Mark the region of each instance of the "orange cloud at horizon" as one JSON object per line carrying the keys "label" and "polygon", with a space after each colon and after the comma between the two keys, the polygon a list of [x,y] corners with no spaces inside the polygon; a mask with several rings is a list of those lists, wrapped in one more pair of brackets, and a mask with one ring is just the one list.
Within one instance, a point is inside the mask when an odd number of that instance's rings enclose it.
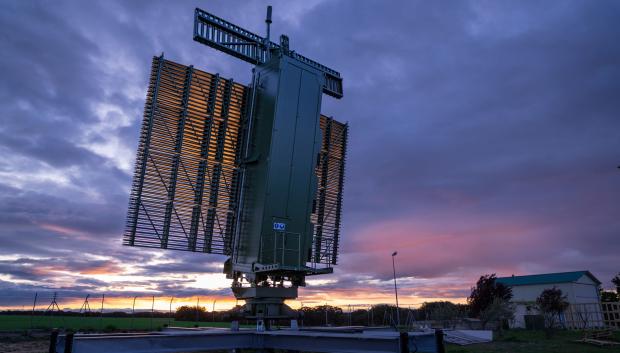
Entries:
{"label": "orange cloud at horizon", "polygon": [[[338,288],[337,281],[326,281],[321,284],[314,285],[310,284],[306,287],[300,287],[298,299],[286,301],[286,304],[295,309],[302,307],[328,305],[346,308],[350,306],[364,306],[395,303],[392,281],[379,282],[373,279],[371,283],[365,283],[361,280],[346,287]],[[185,305],[190,306],[200,305],[208,311],[228,310],[245,302],[237,301],[232,294],[228,295],[209,295],[173,297],[156,293],[150,296],[146,295],[134,296],[109,294],[100,292],[91,294],[87,301],[92,311],[100,311],[103,298],[103,307],[106,312],[114,310],[131,311],[134,306],[135,297],[135,311],[169,311]],[[399,304],[403,307],[416,307],[425,302],[436,301],[451,301],[457,303],[464,303],[467,299],[463,296],[454,295],[462,288],[458,283],[450,284],[451,279],[434,285],[430,279],[398,278]],[[86,294],[82,297],[66,297],[59,291],[57,302],[60,308],[70,310],[79,310],[84,303]],[[35,310],[46,310],[51,301],[52,292],[40,292]],[[32,310],[32,298],[30,304],[16,305],[0,305],[0,310]]]}
{"label": "orange cloud at horizon", "polygon": [[[234,297],[209,297],[205,296],[193,297],[171,297],[159,296],[151,297],[141,296],[136,299],[135,310],[140,312],[152,310],[162,312],[175,311],[178,307],[199,305],[209,311],[229,310],[237,305],[244,305],[242,300],[237,301]],[[310,307],[327,305],[345,308],[349,306],[366,306],[382,304],[395,305],[394,296],[366,296],[359,294],[352,297],[342,293],[337,294],[324,292],[309,296],[304,296],[294,300],[289,300],[285,303],[293,309],[298,309],[302,307]],[[131,312],[135,297],[111,297],[105,296],[103,304],[104,313],[116,310]],[[76,311],[81,310],[86,298],[64,298],[60,297],[56,300],[61,310],[71,310]],[[417,307],[425,302],[438,301],[446,301],[446,298],[406,298],[399,297],[399,306],[404,307]],[[98,313],[101,309],[102,296],[92,296],[87,300],[91,311]],[[0,310],[21,310],[28,311],[32,310],[32,305],[0,305]],[[38,301],[35,310],[44,312],[50,304],[50,300]],[[465,303],[465,297],[455,300],[447,300],[456,303]]]}

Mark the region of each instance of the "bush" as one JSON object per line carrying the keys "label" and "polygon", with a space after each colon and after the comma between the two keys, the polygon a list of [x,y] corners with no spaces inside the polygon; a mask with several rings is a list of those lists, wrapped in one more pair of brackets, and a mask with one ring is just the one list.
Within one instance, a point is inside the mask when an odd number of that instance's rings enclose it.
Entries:
{"label": "bush", "polygon": [[538,308],[543,315],[545,320],[545,325],[547,338],[551,338],[558,323],[560,315],[569,305],[565,296],[560,289],[554,287],[551,289],[545,289],[537,299],[536,302]]}
{"label": "bush", "polygon": [[206,319],[206,308],[197,306],[181,306],[176,309],[175,316],[175,320],[184,321],[201,321]]}
{"label": "bush", "polygon": [[610,291],[601,291],[601,301],[604,302],[616,302],[620,300],[618,293]]}
{"label": "bush", "polygon": [[499,322],[498,329],[501,335],[504,322],[514,319],[515,306],[508,301],[502,298],[496,297],[491,304],[486,307],[480,314],[480,319],[482,324],[482,328],[485,329],[487,324],[490,322]]}

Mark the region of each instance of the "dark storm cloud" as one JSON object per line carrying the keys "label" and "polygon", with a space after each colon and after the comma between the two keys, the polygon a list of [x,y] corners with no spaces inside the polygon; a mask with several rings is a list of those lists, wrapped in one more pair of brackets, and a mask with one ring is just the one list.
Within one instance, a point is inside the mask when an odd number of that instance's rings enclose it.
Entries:
{"label": "dark storm cloud", "polygon": [[[89,162],[89,161],[101,163],[105,161],[86,149],[78,147],[64,140],[54,137],[40,136],[36,139],[24,139],[12,134],[0,133],[0,139],[5,147],[12,150],[17,148],[23,154],[38,160],[42,160],[53,166],[81,165]],[[71,159],[66,157],[71,155]]]}
{"label": "dark storm cloud", "polygon": [[[108,238],[122,231],[122,219],[125,211],[111,203],[94,202],[88,199],[74,200],[67,199],[60,196],[53,196],[38,192],[25,191],[8,187],[0,187],[0,194],[3,201],[0,205],[0,219],[4,227],[2,241],[3,245],[0,249],[0,254],[50,255],[71,252],[79,249],[89,252],[103,252],[100,246],[109,247]],[[118,204],[125,202],[125,198],[108,196],[108,200],[114,200]],[[107,174],[108,179],[114,174]],[[114,192],[114,188],[110,188],[110,192]]]}
{"label": "dark storm cloud", "polygon": [[[615,167],[620,163],[620,52],[620,4],[611,1],[523,2],[440,2],[319,1],[274,3],[273,34],[288,33],[292,49],[342,72],[346,97],[339,101],[324,97],[323,112],[350,123],[341,268],[332,277],[340,281],[316,287],[316,291],[374,287],[362,278],[390,278],[390,252],[399,247],[399,276],[438,279],[452,275],[463,279],[459,287],[437,284],[436,295],[462,295],[481,272],[536,272],[590,269],[605,283],[617,269],[611,268],[620,250],[620,174]],[[42,269],[55,265],[78,272],[96,269],[122,273],[125,265],[144,276],[219,272],[223,257],[125,248],[120,245],[151,57],[164,51],[168,58],[247,83],[251,66],[191,41],[193,7],[201,7],[262,34],[265,3],[226,2],[66,1],[57,2],[7,1],[0,12],[0,154],[0,257],[0,273],[17,280],[34,281],[53,278],[17,261],[28,259]],[[209,291],[191,288],[192,279],[166,281],[159,277],[153,287],[172,295],[203,295]],[[76,295],[106,286],[100,280],[80,277],[64,289]],[[23,293],[45,287],[0,282],[1,293]],[[119,286],[149,285],[148,279],[117,282]],[[433,296],[432,286],[427,283],[416,292],[422,296]],[[227,289],[213,294],[230,295]]]}

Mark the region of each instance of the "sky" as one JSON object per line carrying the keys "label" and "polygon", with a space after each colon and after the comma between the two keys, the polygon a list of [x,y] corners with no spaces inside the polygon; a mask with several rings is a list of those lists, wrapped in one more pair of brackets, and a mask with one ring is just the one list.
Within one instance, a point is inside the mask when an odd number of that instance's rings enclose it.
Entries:
{"label": "sky", "polygon": [[396,268],[400,303],[407,306],[433,300],[464,301],[479,275],[493,273],[502,276],[581,270],[590,270],[607,288],[620,266],[620,3],[616,1],[257,1],[39,1],[7,0],[0,2],[0,280],[0,308],[31,306],[35,292],[43,309],[57,291],[61,307],[78,307],[86,295],[98,301],[104,293],[107,307],[128,308],[135,295],[146,308],[154,296],[158,307],[167,308],[171,296],[175,304],[202,302],[228,308],[235,303],[222,271],[224,256],[132,248],[121,245],[132,174],[152,57],[164,52],[167,59],[249,83],[251,65],[192,41],[194,7],[200,8],[263,35],[266,4],[273,4],[272,36],[289,35],[291,49],[339,71],[344,79],[344,99],[323,98],[323,112],[351,125],[346,175],[340,262],[334,274],[312,278],[292,305],[392,303],[393,295],[391,252],[397,249]]}

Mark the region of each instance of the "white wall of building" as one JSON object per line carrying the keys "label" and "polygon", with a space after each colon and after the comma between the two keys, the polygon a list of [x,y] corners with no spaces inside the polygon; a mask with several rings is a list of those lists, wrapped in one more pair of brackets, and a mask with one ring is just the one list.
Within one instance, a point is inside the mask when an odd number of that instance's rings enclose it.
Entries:
{"label": "white wall of building", "polygon": [[569,302],[574,302],[574,288],[572,283],[559,283],[555,284],[551,283],[551,284],[528,285],[524,285],[516,286],[512,287],[513,298],[512,301],[515,302],[535,302],[536,300],[545,289],[557,288],[561,290],[564,295],[566,295]]}
{"label": "white wall of building", "polygon": [[574,299],[574,303],[596,303],[600,301],[597,284],[588,277],[584,275],[576,282],[572,283],[573,289]]}
{"label": "white wall of building", "polygon": [[586,326],[594,325],[598,326],[602,319],[602,314],[600,307],[600,301],[597,283],[592,280],[589,276],[584,275],[575,282],[567,283],[556,283],[513,286],[512,289],[513,297],[512,301],[515,305],[515,319],[510,326],[514,328],[525,328],[525,322],[524,315],[538,314],[534,306],[536,300],[545,289],[555,288],[560,289],[571,306],[567,311],[568,317],[562,317],[567,322],[572,322],[578,320],[575,312],[588,311],[588,317],[593,317],[587,321]]}

